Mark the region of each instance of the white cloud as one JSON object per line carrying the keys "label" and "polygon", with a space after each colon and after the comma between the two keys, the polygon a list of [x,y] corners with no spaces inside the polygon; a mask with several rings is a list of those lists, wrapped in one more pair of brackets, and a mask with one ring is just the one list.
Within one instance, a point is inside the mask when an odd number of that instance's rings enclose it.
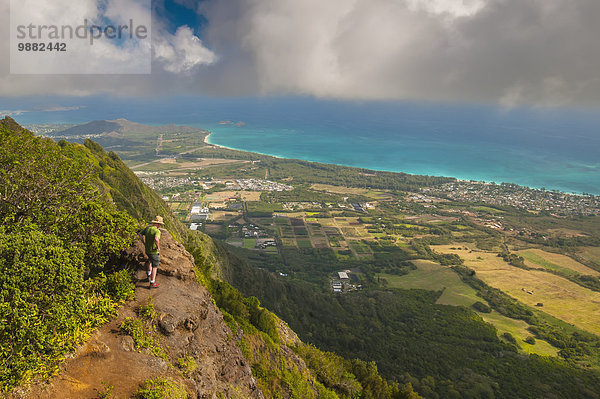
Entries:
{"label": "white cloud", "polygon": [[217,59],[215,53],[205,47],[200,39],[195,35],[191,28],[183,26],[178,28],[174,35],[163,31],[160,37],[156,38],[153,43],[154,51],[154,57],[158,64],[165,70],[172,73],[190,72],[197,66],[213,64]]}

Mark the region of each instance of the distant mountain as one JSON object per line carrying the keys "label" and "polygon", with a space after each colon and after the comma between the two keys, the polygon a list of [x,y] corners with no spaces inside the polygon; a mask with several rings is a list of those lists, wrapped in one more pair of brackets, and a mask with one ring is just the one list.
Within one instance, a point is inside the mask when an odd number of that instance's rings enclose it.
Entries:
{"label": "distant mountain", "polygon": [[163,133],[170,133],[181,132],[186,133],[201,132],[204,130],[199,128],[186,126],[181,126],[173,124],[158,126],[145,125],[127,120],[128,119],[120,118],[115,120],[99,120],[75,126],[58,132],[54,132],[53,135],[66,137],[86,135],[91,135],[112,136],[121,137],[129,133],[136,134],[149,134],[158,132]]}

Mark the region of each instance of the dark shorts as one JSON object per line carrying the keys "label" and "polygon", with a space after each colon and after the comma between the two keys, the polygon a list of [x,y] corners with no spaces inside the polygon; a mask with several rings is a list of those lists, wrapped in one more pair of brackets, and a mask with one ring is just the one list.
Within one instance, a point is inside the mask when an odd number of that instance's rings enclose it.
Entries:
{"label": "dark shorts", "polygon": [[148,258],[151,263],[153,268],[159,268],[160,258],[159,254],[147,254]]}

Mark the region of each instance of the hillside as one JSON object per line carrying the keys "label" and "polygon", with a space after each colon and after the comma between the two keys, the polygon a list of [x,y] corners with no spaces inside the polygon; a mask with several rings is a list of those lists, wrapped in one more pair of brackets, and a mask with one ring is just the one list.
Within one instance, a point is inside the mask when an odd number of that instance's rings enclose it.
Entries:
{"label": "hillside", "polygon": [[150,126],[132,122],[122,118],[114,120],[106,120],[94,121],[84,124],[75,126],[55,133],[57,135],[70,137],[71,136],[96,135],[118,136],[122,137],[131,134],[146,134],[158,132],[167,133],[173,133],[180,132],[184,133],[199,132],[203,130],[197,128],[185,126],[178,126],[173,124],[158,126]]}
{"label": "hillside", "polygon": [[[161,256],[160,289],[152,291],[147,288],[147,283],[136,282],[134,301],[129,301],[120,309],[117,317],[94,332],[89,340],[76,351],[65,363],[61,372],[48,385],[42,384],[35,386],[26,397],[54,398],[63,397],[93,397],[107,385],[112,386],[111,392],[114,397],[131,397],[148,378],[155,378],[175,384],[191,395],[212,397],[219,393],[226,397],[263,398],[252,375],[250,365],[231,336],[231,330],[224,324],[222,314],[214,304],[207,290],[195,282],[193,257],[164,230]],[[136,277],[140,280],[144,278],[143,264],[137,261],[144,258],[143,245],[139,243],[126,252],[137,272]],[[141,327],[144,335],[128,335],[134,331],[124,326],[128,324]]]}
{"label": "hillside", "polygon": [[[330,398],[343,397],[416,398],[409,385],[389,384],[378,375],[375,365],[358,360],[350,361],[302,343],[284,322],[261,306],[257,298],[246,298],[219,277],[229,261],[227,250],[202,233],[190,233],[168,210],[164,201],[142,184],[114,153],[108,153],[91,140],[82,145],[37,138],[8,117],[0,122],[0,171],[2,233],[4,240],[0,241],[0,270],[6,277],[0,284],[0,344],[2,356],[0,375],[2,393],[16,397],[69,397],[93,394],[104,397],[136,395],[140,397],[237,397]],[[151,292],[135,279],[140,273],[140,246],[134,231],[156,214],[162,214],[166,220],[165,244],[164,265],[160,270],[161,288]]]}

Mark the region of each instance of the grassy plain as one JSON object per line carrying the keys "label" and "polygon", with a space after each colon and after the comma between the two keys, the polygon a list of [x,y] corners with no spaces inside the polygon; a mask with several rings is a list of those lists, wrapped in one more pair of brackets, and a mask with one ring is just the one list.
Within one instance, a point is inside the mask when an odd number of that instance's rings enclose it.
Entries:
{"label": "grassy plain", "polygon": [[529,249],[516,252],[516,253],[524,258],[526,266],[534,267],[538,267],[540,266],[547,269],[559,271],[569,274],[575,274],[599,276],[600,273],[576,261],[565,255],[547,252],[540,249]]}
{"label": "grassy plain", "polygon": [[491,286],[499,289],[529,306],[534,307],[539,303],[543,304],[542,310],[551,315],[595,334],[600,334],[600,293],[589,290],[559,276],[539,270],[526,270],[512,266],[506,262],[495,253],[476,250],[471,250],[463,244],[431,246],[435,251],[441,253],[455,253],[465,260],[465,265],[476,271],[476,276]]}
{"label": "grassy plain", "polygon": [[325,184],[313,184],[310,188],[316,191],[328,192],[329,193],[345,195],[361,195],[372,199],[387,200],[395,198],[392,194],[382,191],[366,189],[353,187],[337,186]]}
{"label": "grassy plain", "polygon": [[579,255],[585,259],[600,265],[600,247],[582,247],[578,252]]}
{"label": "grassy plain", "polygon": [[493,310],[491,313],[479,313],[480,316],[487,322],[494,325],[498,331],[499,336],[505,333],[510,333],[516,340],[521,349],[527,353],[533,353],[544,356],[557,356],[559,350],[543,340],[537,338],[534,345],[524,342],[526,338],[533,335],[527,330],[529,325],[524,321],[512,319],[505,316]]}
{"label": "grassy plain", "polygon": [[475,290],[461,281],[460,277],[450,268],[441,266],[434,262],[426,260],[416,260],[412,263],[418,268],[405,275],[401,276],[388,274],[379,274],[378,277],[385,278],[388,282],[388,287],[408,289],[414,288],[437,291],[444,290],[437,303],[450,305],[470,307],[473,303],[481,300],[476,294]]}

